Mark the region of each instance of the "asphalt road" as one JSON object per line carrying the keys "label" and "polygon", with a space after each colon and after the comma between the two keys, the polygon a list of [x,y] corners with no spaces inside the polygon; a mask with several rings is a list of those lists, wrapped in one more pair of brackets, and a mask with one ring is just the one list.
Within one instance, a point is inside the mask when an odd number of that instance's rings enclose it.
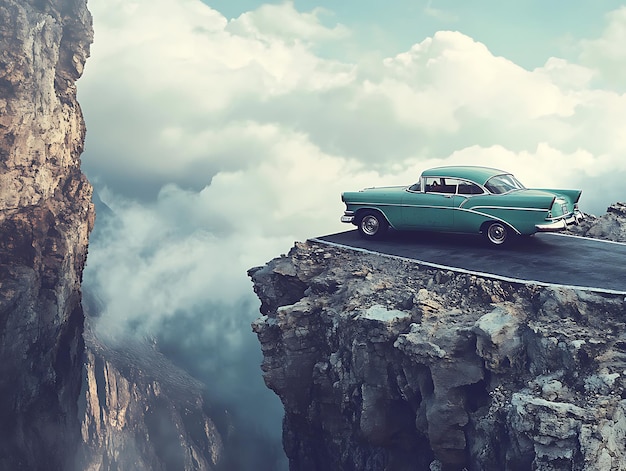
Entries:
{"label": "asphalt road", "polygon": [[573,287],[602,292],[626,294],[626,244],[547,233],[540,233],[502,248],[490,247],[479,235],[433,234],[390,231],[384,239],[379,241],[363,240],[355,230],[319,237],[313,240],[374,252],[413,259],[423,263],[461,271],[466,271],[489,277],[532,283]]}

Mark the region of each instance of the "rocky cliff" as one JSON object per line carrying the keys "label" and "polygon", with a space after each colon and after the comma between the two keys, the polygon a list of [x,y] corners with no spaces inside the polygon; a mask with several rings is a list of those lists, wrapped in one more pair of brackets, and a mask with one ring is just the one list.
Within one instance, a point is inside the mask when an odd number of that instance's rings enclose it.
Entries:
{"label": "rocky cliff", "polygon": [[66,469],[80,438],[77,414],[77,399],[80,391],[83,344],[81,336],[83,321],[80,299],[80,281],[87,250],[88,235],[93,223],[91,187],[81,172],[79,158],[83,148],[85,129],[76,94],[75,82],[81,75],[92,38],[91,19],[84,0],[0,0],[0,424],[0,469]]}
{"label": "rocky cliff", "polygon": [[[229,463],[222,458],[223,442],[204,398],[206,389],[160,354],[153,344],[131,338],[112,343],[99,340],[91,328],[85,329],[85,313],[81,301],[81,280],[87,252],[88,239],[94,223],[92,188],[80,169],[86,127],[76,97],[76,81],[81,76],[93,35],[91,19],[86,0],[0,0],[0,469],[5,470],[211,470]],[[221,420],[222,430],[229,430],[228,418]]]}
{"label": "rocky cliff", "polygon": [[[266,384],[279,395],[285,407],[284,445],[292,471],[335,470],[381,471],[428,470],[598,470],[623,470],[626,459],[626,309],[624,296],[505,282],[420,265],[408,261],[347,250],[309,241],[296,244],[289,253],[249,272],[261,304],[261,317],[253,323],[264,354],[263,368]],[[603,218],[611,226],[615,214]]]}

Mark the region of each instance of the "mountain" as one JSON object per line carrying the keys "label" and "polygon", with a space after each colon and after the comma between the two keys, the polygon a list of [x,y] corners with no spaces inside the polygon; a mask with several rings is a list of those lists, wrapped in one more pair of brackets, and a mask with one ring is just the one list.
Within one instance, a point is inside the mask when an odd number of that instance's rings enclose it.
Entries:
{"label": "mountain", "polygon": [[[601,294],[582,290],[521,284],[423,266],[413,262],[311,242],[296,243],[289,253],[248,271],[261,304],[261,315],[253,324],[264,354],[262,367],[266,384],[279,396],[285,406],[284,445],[292,471],[339,470],[379,471],[430,470],[514,470],[621,470],[626,462],[626,331],[623,295]],[[578,232],[617,240],[624,231],[626,219],[618,210],[625,205],[614,204],[602,218],[591,218]]]}

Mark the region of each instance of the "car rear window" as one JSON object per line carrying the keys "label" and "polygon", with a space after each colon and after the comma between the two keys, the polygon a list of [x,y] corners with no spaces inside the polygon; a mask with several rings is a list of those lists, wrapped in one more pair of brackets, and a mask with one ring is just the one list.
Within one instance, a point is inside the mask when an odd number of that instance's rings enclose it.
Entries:
{"label": "car rear window", "polygon": [[500,194],[505,193],[516,190],[524,189],[524,187],[513,175],[507,174],[505,175],[501,175],[495,176],[490,179],[485,183],[485,187],[493,194]]}

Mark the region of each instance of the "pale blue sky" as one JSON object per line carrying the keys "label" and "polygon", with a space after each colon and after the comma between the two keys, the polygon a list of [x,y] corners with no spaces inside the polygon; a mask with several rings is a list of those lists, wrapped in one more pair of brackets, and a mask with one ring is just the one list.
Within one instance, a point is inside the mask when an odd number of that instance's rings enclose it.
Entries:
{"label": "pale blue sky", "polygon": [[[329,14],[320,16],[330,24],[337,22],[346,25],[352,31],[354,40],[364,48],[377,49],[382,55],[392,55],[409,48],[416,43],[440,30],[450,30],[459,31],[485,44],[496,55],[502,55],[528,69],[543,65],[548,57],[555,56],[569,59],[577,54],[576,39],[598,37],[606,24],[605,14],[626,4],[623,0],[479,0],[475,1],[459,0],[389,0],[384,2],[376,0],[363,0],[356,2],[336,0],[294,0],[295,7],[300,11],[309,11],[318,7],[327,10]],[[206,4],[219,11],[227,18],[231,19],[266,4],[279,4],[285,1],[239,0],[201,0]]]}

